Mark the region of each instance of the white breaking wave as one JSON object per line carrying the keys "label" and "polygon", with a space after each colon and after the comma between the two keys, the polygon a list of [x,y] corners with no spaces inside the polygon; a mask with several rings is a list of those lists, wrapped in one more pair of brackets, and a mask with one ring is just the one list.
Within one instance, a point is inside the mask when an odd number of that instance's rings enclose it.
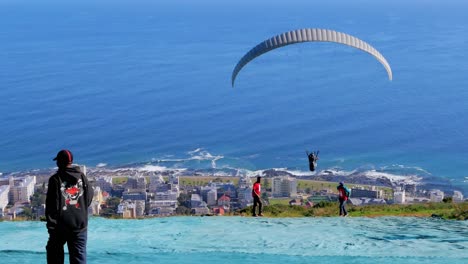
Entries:
{"label": "white breaking wave", "polygon": [[107,165],[107,163],[99,163],[95,166],[98,168],[106,167]]}
{"label": "white breaking wave", "polygon": [[211,161],[211,166],[212,168],[216,168],[217,164],[215,162],[225,157],[222,155],[213,155],[207,151],[202,149],[203,148],[197,148],[197,149],[187,152],[187,153],[192,156],[188,158],[182,158],[170,159],[172,158],[167,159],[167,158],[163,159],[159,159],[153,158],[152,161],[155,162],[161,163],[166,162],[184,162],[196,160],[199,161],[203,161],[208,160],[206,161]]}
{"label": "white breaking wave", "polygon": [[413,170],[422,172],[428,175],[433,175],[430,172],[420,167],[416,166],[407,166],[399,164],[394,164],[390,166],[384,166],[380,168],[383,170],[387,170],[395,168],[405,170]]}
{"label": "white breaking wave", "polygon": [[422,179],[423,178],[415,175],[404,176],[402,175],[398,175],[382,172],[378,172],[374,170],[370,170],[372,171],[367,171],[363,172],[363,175],[369,178],[377,179],[380,178],[384,178],[389,179],[392,183],[393,184],[398,184],[402,183],[407,184],[413,184],[418,185],[419,183]]}
{"label": "white breaking wave", "polygon": [[157,172],[174,171],[183,171],[187,169],[170,169],[166,167],[162,166],[152,165],[144,165],[143,167],[139,167],[138,169],[139,171],[152,172]]}
{"label": "white breaking wave", "polygon": [[201,148],[197,148],[197,149],[190,151],[186,152],[190,155],[192,155],[201,151],[203,149]]}

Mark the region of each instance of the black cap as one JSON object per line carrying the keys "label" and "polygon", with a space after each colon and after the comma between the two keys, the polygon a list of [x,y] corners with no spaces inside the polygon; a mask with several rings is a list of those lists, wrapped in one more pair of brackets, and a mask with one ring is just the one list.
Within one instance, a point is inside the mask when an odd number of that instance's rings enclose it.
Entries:
{"label": "black cap", "polygon": [[57,161],[62,164],[71,164],[73,161],[73,156],[71,152],[69,150],[63,149],[57,153],[57,156],[52,160]]}

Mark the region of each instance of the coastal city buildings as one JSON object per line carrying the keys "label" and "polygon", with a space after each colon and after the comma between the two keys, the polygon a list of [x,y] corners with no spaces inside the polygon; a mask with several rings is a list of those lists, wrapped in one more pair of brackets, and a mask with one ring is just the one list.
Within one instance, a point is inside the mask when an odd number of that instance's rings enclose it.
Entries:
{"label": "coastal city buildings", "polygon": [[272,181],[273,181],[272,188],[272,193],[273,197],[296,197],[297,195],[297,182],[296,178],[288,177],[274,177]]}
{"label": "coastal city buildings", "polygon": [[444,198],[444,192],[443,192],[440,190],[432,190],[430,193],[430,201],[433,202],[442,202],[442,201]]}
{"label": "coastal city buildings", "polygon": [[[135,170],[129,170],[124,172],[118,172],[115,176],[110,173],[99,175],[93,175],[89,177],[90,183],[94,188],[94,198],[89,210],[90,215],[100,215],[127,218],[134,218],[150,216],[167,216],[179,214],[206,215],[222,215],[226,213],[236,212],[252,204],[252,184],[255,177],[242,176],[238,177],[210,176],[186,176],[182,179],[183,185],[179,185],[179,177],[175,174],[167,173],[161,174],[150,172],[136,174]],[[263,176],[262,181],[262,198],[266,207],[270,204],[289,204],[308,208],[318,205],[337,201],[336,183],[315,182],[280,174],[276,172],[274,176]],[[11,177],[0,179],[0,216],[7,214],[7,219],[13,219],[17,216],[31,211],[35,220],[44,215],[44,205],[42,204],[47,188],[47,180],[49,175],[40,179],[36,186],[36,176],[27,176],[15,178]],[[360,185],[350,183],[351,191],[350,204],[357,206],[372,204],[384,204],[389,203],[404,204],[452,201],[440,190],[416,190],[416,186],[411,184],[394,186],[392,188],[376,186]],[[454,203],[464,201],[463,194],[459,191],[454,191],[451,197]],[[34,187],[38,191],[34,196]]]}
{"label": "coastal city buildings", "polygon": [[6,207],[8,205],[9,201],[9,194],[10,186],[8,185],[2,185],[4,186],[0,186],[0,218],[3,218]]}
{"label": "coastal city buildings", "polygon": [[405,204],[406,202],[406,195],[405,190],[398,190],[400,191],[395,191],[394,194],[394,203],[399,204]]}
{"label": "coastal city buildings", "polygon": [[104,197],[100,187],[99,186],[95,186],[93,187],[94,191],[93,200],[88,210],[88,213],[92,215],[100,215],[101,207],[101,206],[104,202]]}
{"label": "coastal city buildings", "polygon": [[19,181],[14,181],[13,177],[10,177],[10,181],[9,202],[10,204],[14,204],[17,202],[28,202],[30,201],[30,197],[34,194],[34,189],[36,182],[36,176],[27,176],[22,180],[18,182]]}
{"label": "coastal city buildings", "polygon": [[112,183],[112,177],[108,176],[100,176],[102,177],[98,177],[94,183],[94,186],[100,187],[101,190],[106,192],[110,194],[112,191],[113,184]]}
{"label": "coastal city buildings", "polygon": [[195,208],[200,206],[202,203],[203,202],[199,194],[192,194],[191,197],[190,204],[191,208]]}
{"label": "coastal city buildings", "polygon": [[209,186],[202,186],[200,189],[201,199],[206,202],[208,206],[211,206],[216,205],[217,199],[217,189],[216,185],[212,184],[207,185]]}
{"label": "coastal city buildings", "polygon": [[252,181],[250,177],[247,177],[243,176],[245,177],[240,177],[238,185],[238,201],[239,205],[241,208],[245,207],[249,205],[253,202],[252,191]]}
{"label": "coastal city buildings", "polygon": [[146,178],[142,176],[137,176],[135,177],[129,177],[127,180],[126,184],[124,185],[125,189],[133,190],[135,191],[146,192]]}
{"label": "coastal city buildings", "polygon": [[118,208],[117,213],[123,217],[121,218],[134,218],[143,217],[145,214],[145,205],[144,201],[135,201],[127,200],[119,204]]}
{"label": "coastal city buildings", "polygon": [[462,193],[459,191],[454,191],[453,198],[453,202],[463,202],[463,198],[464,198]]}
{"label": "coastal city buildings", "polygon": [[373,186],[371,190],[364,189],[363,187],[357,188],[352,188],[351,192],[352,196],[352,197],[357,198],[365,197],[370,198],[382,198],[383,194],[383,191],[381,190],[376,190],[374,186]]}
{"label": "coastal city buildings", "polygon": [[148,203],[148,210],[147,214],[151,216],[158,216],[156,215],[162,216],[173,215],[178,206],[177,201],[178,200],[150,200]]}
{"label": "coastal city buildings", "polygon": [[363,197],[359,198],[350,198],[349,200],[352,205],[360,206],[364,205],[381,204],[387,204],[387,203],[384,199],[378,198],[374,198]]}

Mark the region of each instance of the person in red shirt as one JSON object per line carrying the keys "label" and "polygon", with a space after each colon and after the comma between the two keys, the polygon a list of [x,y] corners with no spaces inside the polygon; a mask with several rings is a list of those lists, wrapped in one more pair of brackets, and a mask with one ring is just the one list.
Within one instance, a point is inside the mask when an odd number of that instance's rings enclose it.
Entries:
{"label": "person in red shirt", "polygon": [[340,212],[340,216],[342,216],[346,217],[348,214],[346,210],[345,205],[349,197],[350,193],[349,189],[345,186],[344,185],[342,181],[341,183],[340,181],[339,186],[337,186],[337,189],[339,193],[339,200],[340,204],[339,206]]}
{"label": "person in red shirt", "polygon": [[258,216],[263,216],[262,211],[261,191],[261,177],[259,176],[258,175],[257,180],[253,185],[252,192],[253,201],[253,205],[252,216],[255,217],[257,216],[256,212],[256,208],[258,204],[259,209],[258,212],[259,210]]}

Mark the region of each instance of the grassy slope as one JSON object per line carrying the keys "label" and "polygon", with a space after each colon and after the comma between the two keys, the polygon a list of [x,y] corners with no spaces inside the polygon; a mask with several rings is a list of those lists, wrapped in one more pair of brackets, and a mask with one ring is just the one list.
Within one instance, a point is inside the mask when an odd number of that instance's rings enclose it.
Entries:
{"label": "grassy slope", "polygon": [[[446,219],[468,220],[468,202],[455,204],[453,203],[433,203],[409,205],[380,205],[358,206],[347,206],[350,217],[367,217],[390,216],[403,216],[426,217],[430,217],[436,215]],[[275,204],[265,207],[264,215],[268,217],[327,217],[338,216],[338,204],[326,202],[317,205],[313,208],[305,208],[301,206],[292,206],[281,204]],[[249,215],[251,211],[251,207],[248,207],[237,212],[237,214],[244,215]]]}

